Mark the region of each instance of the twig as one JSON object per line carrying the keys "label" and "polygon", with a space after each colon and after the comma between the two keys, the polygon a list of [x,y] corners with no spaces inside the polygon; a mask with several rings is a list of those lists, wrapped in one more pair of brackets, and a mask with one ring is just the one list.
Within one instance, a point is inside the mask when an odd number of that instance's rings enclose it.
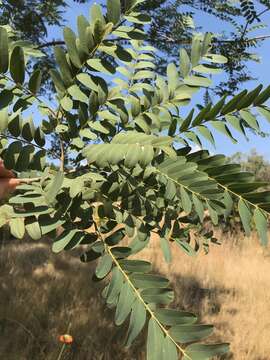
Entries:
{"label": "twig", "polygon": [[64,171],[65,159],[64,144],[61,138],[60,140],[61,153],[60,162],[60,169],[63,173]]}
{"label": "twig", "polygon": [[21,84],[16,83],[12,78],[5,74],[1,74],[1,77],[5,78],[6,80],[11,82],[15,84],[16,87],[23,91],[28,95],[35,98],[39,103],[45,105],[54,117],[56,116],[55,112],[43,101],[35,94],[30,91],[30,90],[26,88]]}
{"label": "twig", "polygon": [[42,48],[49,47],[59,45],[65,45],[65,42],[63,41],[50,41],[52,42],[47,42],[40,45],[35,48],[38,49],[44,49]]}
{"label": "twig", "polygon": [[[268,35],[263,35],[247,39],[246,41],[257,41],[264,40],[270,38],[270,34],[266,34]],[[220,43],[232,43],[240,40],[237,39],[229,39],[225,40],[217,41]]]}
{"label": "twig", "polygon": [[259,17],[269,11],[270,11],[270,8],[266,8],[266,9],[262,11],[258,14],[257,13],[257,17]]}
{"label": "twig", "polygon": [[6,135],[0,134],[0,138],[4,138],[18,141],[18,140],[26,144],[31,145],[41,150],[43,150],[47,152],[47,153],[51,153],[53,155],[58,159],[61,160],[61,158],[54,152],[52,150],[46,149],[38,145],[28,141],[24,139],[19,138],[10,135]]}

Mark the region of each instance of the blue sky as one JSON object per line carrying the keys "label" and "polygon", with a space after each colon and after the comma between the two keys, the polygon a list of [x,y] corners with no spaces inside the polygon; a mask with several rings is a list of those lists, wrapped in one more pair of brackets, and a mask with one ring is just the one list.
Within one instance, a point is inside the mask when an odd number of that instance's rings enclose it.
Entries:
{"label": "blue sky", "polygon": [[[269,160],[270,160],[270,137],[263,138],[255,136],[250,133],[248,142],[238,134],[234,133],[239,141],[239,144],[233,144],[222,135],[216,134],[217,143],[216,150],[210,145],[206,146],[214,153],[223,153],[229,155],[239,151],[246,153],[255,148],[258,152]],[[270,39],[264,42],[262,46],[255,50],[261,59],[261,63],[249,62],[248,66],[253,76],[257,78],[257,80],[249,82],[244,85],[246,88],[251,89],[255,87],[260,83],[267,87],[270,83]],[[209,15],[198,11],[195,15],[195,19],[196,25],[202,26],[202,31],[207,33],[207,31],[216,33],[222,30],[230,31],[229,26]],[[86,4],[75,4],[72,0],[68,0],[67,2],[69,6],[66,10],[64,16],[66,20],[66,24],[73,29],[76,30],[76,17],[81,14],[87,17],[89,16],[89,8],[94,1],[90,1]],[[50,27],[49,32],[49,39],[62,39],[62,33],[61,29],[54,27]],[[259,119],[263,123],[262,129],[266,132],[270,133],[270,124],[263,119]],[[270,34],[270,25],[269,28],[263,29],[251,34],[256,35]],[[270,24],[270,12],[264,15],[263,21],[266,25]],[[97,3],[101,3],[103,1],[96,1]]]}

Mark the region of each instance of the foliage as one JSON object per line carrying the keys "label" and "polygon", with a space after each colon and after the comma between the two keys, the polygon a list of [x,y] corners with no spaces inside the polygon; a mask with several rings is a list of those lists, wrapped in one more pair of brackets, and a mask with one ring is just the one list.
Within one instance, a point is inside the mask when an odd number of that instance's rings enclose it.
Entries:
{"label": "foliage", "polygon": [[[270,87],[263,89],[261,85],[249,92],[245,90],[230,98],[222,97],[217,103],[194,107],[184,116],[183,109],[200,89],[209,87],[212,83],[210,76],[220,72],[219,64],[226,64],[227,58],[212,51],[210,34],[193,36],[191,52],[181,49],[178,63],[168,63],[166,78],[155,72],[155,48],[144,43],[143,25],[150,23],[151,18],[135,9],[143,0],[128,0],[122,13],[120,0],[108,0],[107,14],[103,15],[102,8],[96,4],[91,7],[90,20],[83,16],[78,17],[78,36],[68,26],[63,31],[65,47],[55,46],[54,51],[57,67],[51,69],[50,74],[56,90],[55,98],[59,104],[56,109],[38,96],[42,74],[37,70],[28,75],[26,68],[30,57],[42,55],[34,47],[16,40],[8,27],[1,27],[0,34],[1,109],[0,120],[0,153],[6,167],[19,173],[24,183],[0,211],[1,224],[8,223],[13,236],[23,238],[26,232],[35,241],[48,234],[53,240],[52,250],[56,253],[78,247],[82,252],[81,260],[86,263],[98,259],[93,281],[105,280],[106,284],[102,295],[109,308],[115,308],[115,323],[119,326],[129,320],[126,346],[130,346],[146,325],[148,329],[147,359],[208,359],[228,351],[228,344],[200,344],[201,340],[212,334],[213,326],[199,324],[195,315],[167,307],[174,300],[174,291],[170,288],[168,280],[162,276],[153,274],[151,264],[140,259],[138,253],[149,245],[151,234],[158,234],[165,261],[171,260],[171,243],[175,243],[185,254],[195,257],[200,250],[216,240],[203,226],[203,219],[207,212],[215,225],[220,218],[229,215],[234,203],[238,204],[239,211],[246,234],[255,224],[263,244],[267,243],[267,217],[270,210],[269,192],[258,190],[266,184],[255,181],[252,174],[241,171],[240,165],[228,164],[224,155],[211,156],[206,150],[191,152],[191,144],[201,145],[203,140],[214,143],[216,130],[236,142],[231,130],[235,129],[246,136],[250,130],[260,135],[259,113],[269,121],[270,110],[265,104],[270,96]],[[57,134],[60,151],[54,155],[59,161],[59,170],[46,166],[51,150],[46,146],[51,134]],[[66,154],[72,153],[72,169],[65,164]],[[33,119],[38,113],[43,119],[41,125]],[[119,39],[127,40],[124,48]],[[105,60],[102,54],[106,54],[112,61]]]}
{"label": "foliage", "polygon": [[[236,0],[228,2],[221,0],[210,1],[206,0],[176,0],[172,1],[166,0],[152,0],[139,4],[139,8],[151,16],[153,21],[147,28],[148,40],[153,46],[162,51],[162,55],[156,56],[155,61],[159,73],[163,75],[166,73],[167,60],[168,56],[172,61],[177,61],[177,55],[179,46],[190,49],[192,38],[194,31],[201,31],[201,24],[196,24],[195,17],[202,12],[220,22],[219,32],[215,34],[212,43],[215,51],[227,57],[228,62],[222,66],[226,72],[226,79],[221,81],[215,89],[215,93],[222,94],[226,92],[232,94],[240,88],[242,83],[253,79],[254,75],[249,70],[247,66],[249,60],[260,61],[255,49],[270,36],[266,34],[259,35],[257,31],[263,31],[266,27],[263,16],[270,8],[269,1],[261,0]],[[0,24],[9,23],[19,34],[20,39],[34,41],[46,56],[34,62],[34,66],[43,70],[43,81],[50,85],[49,78],[47,74],[49,67],[54,66],[52,51],[52,46],[58,44],[64,45],[63,41],[56,39],[48,39],[48,25],[61,26],[65,23],[65,10],[73,3],[87,3],[91,0],[74,0],[69,3],[65,0],[52,1],[46,0],[31,0],[21,1],[5,0],[0,3]],[[122,10],[125,5],[126,0],[121,0]]]}
{"label": "foliage", "polygon": [[189,49],[194,31],[202,31],[201,22],[196,23],[196,16],[201,16],[201,12],[205,14],[210,23],[214,19],[215,21],[220,20],[220,24],[217,26],[218,32],[214,34],[214,38],[212,43],[215,51],[227,57],[229,61],[222,66],[226,72],[226,79],[220,82],[215,89],[215,93],[220,94],[228,93],[232,94],[240,88],[243,83],[254,78],[254,75],[248,69],[247,61],[260,61],[256,53],[256,48],[261,45],[264,40],[268,39],[268,34],[258,34],[258,30],[261,31],[267,27],[264,23],[264,15],[269,9],[269,2],[260,0],[256,1],[248,1],[242,0],[228,1],[218,0],[210,1],[200,0],[196,1],[190,0],[177,0],[171,1],[162,0],[158,1],[148,1],[142,4],[142,9],[150,13],[153,19],[148,32],[148,38],[151,44],[163,52],[166,56],[160,56],[157,61],[158,71],[163,73],[166,68],[166,61],[168,54],[173,61],[176,61],[176,55],[179,45]]}

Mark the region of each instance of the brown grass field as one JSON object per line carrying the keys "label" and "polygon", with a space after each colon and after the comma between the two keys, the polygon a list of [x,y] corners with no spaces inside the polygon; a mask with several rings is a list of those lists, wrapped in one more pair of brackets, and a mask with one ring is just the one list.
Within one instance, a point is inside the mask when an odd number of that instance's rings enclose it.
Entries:
{"label": "brown grass field", "polygon": [[[0,252],[0,358],[7,360],[56,360],[61,347],[57,336],[66,332],[70,323],[70,332],[74,338],[73,344],[65,350],[62,359],[87,360],[145,360],[144,345],[145,333],[140,337],[129,351],[123,349],[122,342],[127,328],[116,328],[113,324],[113,312],[105,307],[99,291],[103,284],[92,283],[92,265],[80,263],[79,259],[72,254],[53,255],[46,243],[20,242],[16,240],[2,246]],[[270,252],[261,248],[255,236],[250,238],[236,238],[223,236],[221,246],[212,246],[209,255],[200,254],[197,258],[190,258],[175,247],[173,264],[167,265],[163,262],[157,243],[158,239],[153,239],[151,247],[144,252],[144,258],[152,261],[157,271],[168,276],[171,280],[177,295],[173,306],[200,314],[201,321],[214,324],[217,328],[211,340],[231,342],[231,353],[221,359],[250,360],[270,360]]]}

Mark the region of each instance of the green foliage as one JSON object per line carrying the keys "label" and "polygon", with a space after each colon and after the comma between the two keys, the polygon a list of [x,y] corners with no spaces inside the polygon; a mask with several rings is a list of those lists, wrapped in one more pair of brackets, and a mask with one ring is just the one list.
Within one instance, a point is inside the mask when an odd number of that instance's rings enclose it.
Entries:
{"label": "green foliage", "polygon": [[[229,164],[224,155],[211,156],[207,150],[192,152],[190,145],[201,145],[204,140],[215,143],[215,130],[220,131],[234,142],[233,128],[247,137],[249,130],[261,135],[261,121],[257,110],[269,120],[270,110],[265,103],[270,96],[269,88],[263,90],[261,85],[252,91],[243,91],[232,98],[223,97],[216,103],[191,109],[186,116],[182,116],[182,108],[190,103],[193,95],[212,84],[211,76],[217,72],[217,64],[226,64],[226,58],[213,52],[211,34],[195,35],[190,51],[180,50],[178,63],[168,63],[166,77],[157,74],[155,66],[155,48],[144,43],[145,34],[142,25],[149,23],[149,17],[137,11],[140,0],[127,1],[126,8],[120,11],[119,2],[110,0],[106,15],[96,3],[91,7],[90,18],[78,17],[78,35],[69,28],[64,29],[65,48],[55,47],[56,68],[51,69],[50,75],[54,84],[58,106],[54,109],[37,96],[42,74],[36,71],[29,75],[25,72],[30,56],[41,56],[31,45],[15,41],[8,29],[2,26],[0,34],[1,44],[0,105],[0,154],[7,168],[18,172],[21,177],[27,176],[7,204],[0,208],[1,225],[8,223],[12,234],[18,238],[23,238],[26,232],[35,241],[48,234],[53,240],[52,250],[56,253],[77,248],[81,251],[81,260],[85,263],[98,260],[93,280],[104,281],[103,297],[109,308],[115,309],[115,323],[118,327],[125,322],[129,323],[126,346],[130,346],[144,328],[148,328],[147,359],[209,359],[229,351],[227,344],[201,344],[213,331],[213,326],[199,324],[195,315],[168,307],[174,301],[174,293],[165,277],[153,274],[151,263],[132,257],[148,246],[153,233],[158,234],[165,261],[170,262],[172,256],[170,243],[175,243],[178,249],[193,257],[202,249],[208,250],[209,244],[216,241],[212,232],[207,232],[202,222],[208,213],[214,225],[231,212],[233,204],[237,204],[243,225],[248,234],[255,225],[263,244],[267,243],[267,218],[270,211],[270,196],[268,191],[259,191],[266,184],[254,180],[253,174],[241,170],[240,165]],[[59,162],[59,167],[48,166],[47,160],[51,152],[46,145],[52,134],[58,139],[59,151],[53,154]],[[36,124],[28,114],[37,110],[43,118],[41,125]],[[72,153],[72,163],[66,164],[66,153]],[[124,48],[120,39],[125,39],[127,44]]]}
{"label": "green foliage", "polygon": [[[219,22],[220,27],[218,33],[214,34],[213,45],[217,51],[229,58],[228,63],[222,65],[228,77],[216,87],[215,91],[219,93],[230,92],[231,94],[238,90],[243,82],[253,79],[248,68],[248,60],[260,61],[255,49],[268,38],[268,34],[257,35],[252,32],[262,31],[267,27],[264,23],[264,15],[269,9],[269,2],[265,0],[250,1],[242,0],[231,1],[217,0],[190,0],[186,1],[174,0],[150,0],[139,4],[138,10],[143,10],[147,15],[127,14],[124,19],[134,21],[138,24],[142,24],[149,15],[154,19],[147,28],[148,39],[151,44],[163,52],[164,56],[157,57],[155,61],[159,73],[165,74],[168,57],[176,61],[178,47],[190,48],[194,29],[202,24],[195,24],[196,13],[202,14],[212,20]],[[74,0],[69,2],[65,0],[52,1],[48,0],[26,0],[22,1],[7,0],[0,2],[0,25],[9,22],[10,26],[18,33],[18,37],[35,43],[42,51],[46,57],[30,62],[34,67],[43,69],[43,80],[48,84],[46,91],[51,90],[51,84],[48,70],[54,63],[52,52],[52,46],[63,44],[63,40],[48,41],[49,25],[63,26],[65,22],[65,9],[69,6],[79,7],[79,4],[86,3],[90,0]],[[125,6],[130,7],[134,4],[125,0],[117,0],[113,2],[107,2],[108,10],[108,22],[115,23],[120,15],[120,10]],[[83,34],[83,30],[86,25],[84,15],[78,18],[79,28],[79,35],[81,51],[85,51],[88,45]],[[100,24],[96,23],[97,30]],[[94,39],[89,38],[88,43]]]}

